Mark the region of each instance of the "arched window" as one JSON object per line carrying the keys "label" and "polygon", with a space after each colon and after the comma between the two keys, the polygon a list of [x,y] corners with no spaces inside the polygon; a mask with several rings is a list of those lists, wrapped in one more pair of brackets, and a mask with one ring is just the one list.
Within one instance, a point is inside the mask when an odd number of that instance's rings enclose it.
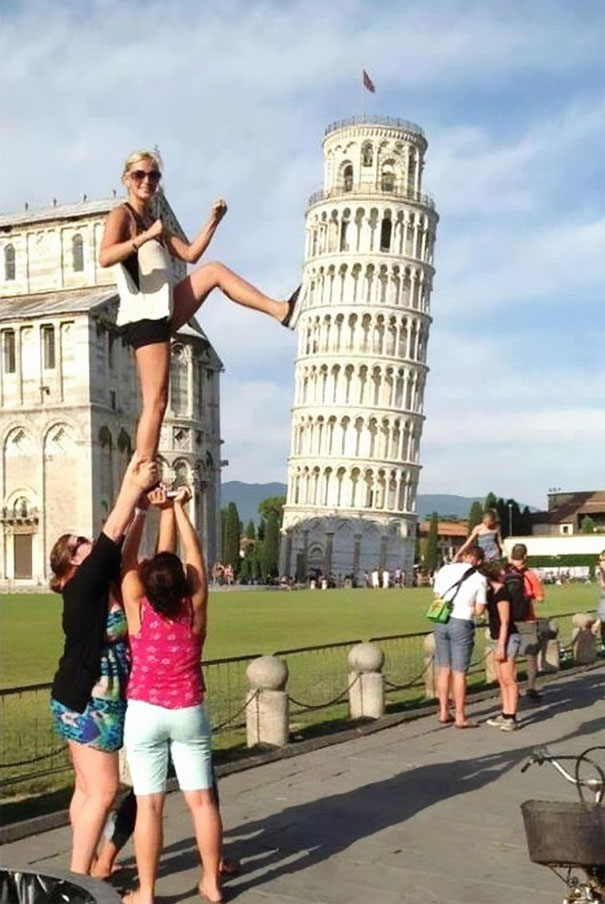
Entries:
{"label": "arched window", "polygon": [[369,141],[363,145],[362,152],[362,165],[365,167],[371,167],[373,164],[373,150],[372,145]]}
{"label": "arched window", "polygon": [[81,234],[77,233],[73,236],[72,243],[72,264],[74,272],[84,272],[84,259],[83,240]]}
{"label": "arched window", "polygon": [[389,211],[387,211],[382,221],[380,239],[380,251],[385,252],[389,252],[391,246],[392,224],[391,216]]}
{"label": "arched window", "polygon": [[344,166],[343,171],[343,188],[345,192],[351,191],[353,187],[353,165],[349,163]]}
{"label": "arched window", "polygon": [[182,346],[174,345],[172,351],[170,386],[171,407],[174,414],[181,415],[187,413],[188,390],[187,383],[187,363],[184,350]]}
{"label": "arched window", "polygon": [[8,281],[12,281],[16,279],[16,267],[15,250],[13,245],[9,244],[4,248],[4,258],[5,280]]}
{"label": "arched window", "polygon": [[392,168],[385,166],[382,172],[381,181],[381,185],[382,191],[392,193],[395,188],[395,175]]}

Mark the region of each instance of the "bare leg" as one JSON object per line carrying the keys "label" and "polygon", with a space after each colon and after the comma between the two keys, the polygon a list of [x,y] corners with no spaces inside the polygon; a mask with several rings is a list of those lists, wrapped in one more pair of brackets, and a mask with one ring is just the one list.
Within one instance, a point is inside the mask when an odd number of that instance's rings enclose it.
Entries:
{"label": "bare leg", "polygon": [[282,321],[288,313],[288,303],[284,300],[275,300],[265,295],[238,275],[219,262],[211,262],[202,266],[175,286],[173,294],[174,304],[172,319],[172,332],[174,333],[190,320],[212,290],[218,288],[231,300],[241,305],[267,314],[277,320]]}
{"label": "bare leg", "polygon": [[155,459],[159,443],[160,431],[168,399],[170,356],[170,344],[166,342],[144,346],[136,350],[135,354],[142,395],[142,409],[137,429],[136,448],[140,455],[148,459]]}
{"label": "bare leg", "polygon": [[449,667],[440,667],[437,672],[436,688],[439,705],[439,718],[441,722],[451,721],[449,702],[449,693],[451,670]]}
{"label": "bare leg", "polygon": [[193,820],[197,844],[200,854],[204,871],[202,880],[199,886],[200,891],[211,901],[222,901],[219,879],[219,870],[222,846],[222,824],[220,815],[212,788],[207,789],[183,792]]}
{"label": "bare leg", "polygon": [[159,859],[163,844],[163,817],[164,793],[156,793],[147,795],[137,796],[137,815],[134,836],[134,843],[139,882],[139,887],[136,894],[137,904],[153,904],[155,884]]}
{"label": "bare leg", "polygon": [[497,673],[501,691],[503,713],[507,715],[516,715],[518,708],[519,693],[516,677],[516,665],[514,660],[507,660],[497,664]]}
{"label": "bare leg", "polygon": [[536,691],[537,667],[537,655],[528,653],[527,652],[526,657],[527,685],[527,689]]}
{"label": "bare leg", "polygon": [[75,873],[88,874],[101,833],[118,788],[118,753],[105,753],[75,742],[69,742],[72,758],[80,784],[81,793],[72,814],[71,810],[73,840],[70,869]]}
{"label": "bare leg", "polygon": [[455,708],[455,723],[459,726],[467,725],[467,719],[465,710],[466,698],[466,672],[453,671],[452,676],[453,692]]}

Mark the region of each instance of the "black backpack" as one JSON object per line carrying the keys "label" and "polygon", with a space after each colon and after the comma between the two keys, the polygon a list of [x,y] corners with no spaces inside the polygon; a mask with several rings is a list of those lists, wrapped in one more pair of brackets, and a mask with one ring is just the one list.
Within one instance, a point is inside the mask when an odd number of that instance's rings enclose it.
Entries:
{"label": "black backpack", "polygon": [[512,567],[505,573],[504,580],[511,602],[511,621],[515,623],[526,621],[530,614],[530,598],[527,593],[523,572],[516,568]]}

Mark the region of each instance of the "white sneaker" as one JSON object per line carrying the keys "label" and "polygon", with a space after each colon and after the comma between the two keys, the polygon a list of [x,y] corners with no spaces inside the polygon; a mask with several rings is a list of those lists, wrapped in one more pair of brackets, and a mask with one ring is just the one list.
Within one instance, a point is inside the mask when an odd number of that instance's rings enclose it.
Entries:
{"label": "white sneaker", "polygon": [[503,723],[507,721],[501,713],[496,716],[490,718],[486,720],[486,724],[492,727],[500,728],[503,724]]}

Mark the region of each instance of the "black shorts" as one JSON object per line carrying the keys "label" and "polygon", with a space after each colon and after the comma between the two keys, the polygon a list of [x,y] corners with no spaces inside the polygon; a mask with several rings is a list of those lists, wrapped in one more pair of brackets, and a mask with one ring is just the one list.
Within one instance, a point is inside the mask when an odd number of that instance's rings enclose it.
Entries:
{"label": "black shorts", "polygon": [[128,344],[135,350],[144,346],[159,343],[169,342],[171,337],[171,325],[170,318],[166,317],[159,319],[144,319],[134,322],[126,324],[123,328],[123,334]]}

